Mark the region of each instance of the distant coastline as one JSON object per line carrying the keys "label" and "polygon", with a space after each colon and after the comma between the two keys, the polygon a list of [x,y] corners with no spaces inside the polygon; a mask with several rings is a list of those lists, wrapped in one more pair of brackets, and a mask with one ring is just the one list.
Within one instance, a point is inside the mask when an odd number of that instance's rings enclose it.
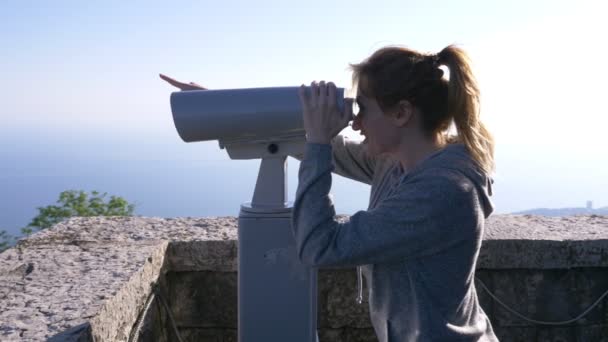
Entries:
{"label": "distant coastline", "polygon": [[587,215],[608,215],[608,206],[595,209],[587,207],[567,208],[539,208],[526,210],[524,211],[514,212],[511,214],[528,215],[537,215],[558,217],[559,216]]}

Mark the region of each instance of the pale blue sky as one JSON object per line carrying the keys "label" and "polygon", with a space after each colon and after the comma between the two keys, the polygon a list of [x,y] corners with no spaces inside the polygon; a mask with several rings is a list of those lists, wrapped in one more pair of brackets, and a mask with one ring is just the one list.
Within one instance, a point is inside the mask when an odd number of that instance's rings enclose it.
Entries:
{"label": "pale blue sky", "polygon": [[[502,45],[496,40],[554,18],[587,15],[585,2],[535,1],[497,2],[488,1],[364,1],[309,1],[303,2],[269,1],[191,1],[187,2],[119,1],[88,2],[78,1],[9,1],[3,3],[0,13],[0,39],[4,48],[0,58],[4,76],[0,93],[3,99],[1,124],[29,126],[53,122],[58,128],[71,129],[75,127],[140,123],[145,120],[145,127],[166,127],[167,88],[158,82],[156,73],[163,72],[181,79],[191,79],[215,88],[280,85],[294,85],[320,78],[331,79],[346,86],[348,82],[347,63],[359,61],[381,46],[387,44],[403,44],[426,51],[437,51],[449,43],[458,43],[469,49],[474,57],[488,52],[484,47],[492,43],[493,52],[521,54],[517,41]],[[497,66],[483,59],[485,65],[514,72],[508,65]],[[542,58],[530,51],[533,63],[541,63]],[[552,36],[552,32],[541,32],[546,36]]]}
{"label": "pale blue sky", "polygon": [[[185,81],[194,81],[212,88],[230,88],[295,85],[321,79],[332,80],[342,86],[349,86],[348,62],[359,62],[384,44],[402,44],[425,51],[437,51],[454,42],[470,51],[482,89],[482,114],[497,139],[497,203],[499,213],[537,207],[583,206],[588,199],[600,205],[608,205],[608,163],[604,138],[608,115],[603,100],[607,73],[602,60],[607,54],[603,32],[608,32],[602,1],[398,1],[175,1],[3,1],[0,5],[0,62],[3,80],[0,84],[0,157],[7,167],[13,159],[36,151],[52,158],[93,158],[110,161],[139,159],[166,162],[228,159],[215,143],[185,144],[178,139],[170,114],[169,95],[173,89],[159,80],[159,71]],[[7,178],[0,174],[0,188]]]}

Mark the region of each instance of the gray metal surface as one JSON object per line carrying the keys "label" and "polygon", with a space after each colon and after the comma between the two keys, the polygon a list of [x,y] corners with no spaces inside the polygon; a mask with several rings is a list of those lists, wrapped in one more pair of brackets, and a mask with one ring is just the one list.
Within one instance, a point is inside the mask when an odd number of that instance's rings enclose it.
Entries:
{"label": "gray metal surface", "polygon": [[[298,95],[298,87],[270,87],[263,88],[187,91],[175,92],[171,94],[171,105],[175,126],[181,138],[187,142],[214,140],[250,139],[286,136],[303,136],[305,133],[303,128],[302,111]],[[344,108],[344,88],[337,88],[338,107]]]}
{"label": "gray metal surface", "polygon": [[290,211],[281,218],[276,215],[256,214],[240,211],[238,231],[238,342],[256,342],[260,341],[275,342],[289,341],[294,342],[313,342],[317,340],[316,332],[317,294],[317,270],[303,266],[297,258],[294,239],[290,226]]}
{"label": "gray metal surface", "polygon": [[[231,159],[246,159],[273,158],[279,156],[289,156],[300,155],[304,153],[306,140],[304,135],[297,137],[293,137],[289,140],[285,140],[288,138],[275,137],[272,139],[265,139],[264,141],[256,142],[251,141],[249,142],[242,141],[234,142],[220,141],[220,147],[225,149]],[[271,149],[272,145],[274,145],[276,149]]]}
{"label": "gray metal surface", "polygon": [[287,176],[286,171],[287,163],[285,155],[274,158],[266,158],[262,159],[252,201],[252,207],[281,208],[285,207],[287,200]]}

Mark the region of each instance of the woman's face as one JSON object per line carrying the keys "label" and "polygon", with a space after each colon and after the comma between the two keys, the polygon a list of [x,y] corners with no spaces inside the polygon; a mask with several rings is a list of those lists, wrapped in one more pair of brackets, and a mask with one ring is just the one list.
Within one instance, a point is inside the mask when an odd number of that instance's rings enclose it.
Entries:
{"label": "woman's face", "polygon": [[352,129],[359,132],[366,138],[362,143],[367,147],[369,154],[376,155],[394,151],[399,142],[399,136],[400,130],[393,124],[389,115],[384,114],[376,100],[361,94],[356,99],[359,110],[353,122]]}

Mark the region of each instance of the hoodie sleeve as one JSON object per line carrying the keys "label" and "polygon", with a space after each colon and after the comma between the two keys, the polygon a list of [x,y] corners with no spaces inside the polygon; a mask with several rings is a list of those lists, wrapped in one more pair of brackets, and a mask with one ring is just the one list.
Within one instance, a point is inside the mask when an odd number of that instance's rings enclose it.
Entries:
{"label": "hoodie sleeve", "polygon": [[353,215],[348,222],[340,223],[335,218],[335,211],[329,193],[331,186],[332,158],[331,145],[307,144],[305,157],[300,166],[299,181],[294,208],[292,223],[298,256],[303,263],[314,267],[331,266],[353,266],[367,264],[389,262],[438,253],[464,241],[474,239],[476,234],[478,207],[474,187],[466,178],[448,170],[431,170],[409,178],[401,184],[374,209],[367,211],[360,211]]}
{"label": "hoodie sleeve", "polygon": [[[371,184],[376,166],[377,162],[376,158],[369,156],[360,141],[352,140],[343,135],[337,135],[332,141],[332,157],[334,165],[334,172],[339,175],[347,178],[367,184]],[[301,161],[303,160],[304,155],[294,155],[293,157]]]}

